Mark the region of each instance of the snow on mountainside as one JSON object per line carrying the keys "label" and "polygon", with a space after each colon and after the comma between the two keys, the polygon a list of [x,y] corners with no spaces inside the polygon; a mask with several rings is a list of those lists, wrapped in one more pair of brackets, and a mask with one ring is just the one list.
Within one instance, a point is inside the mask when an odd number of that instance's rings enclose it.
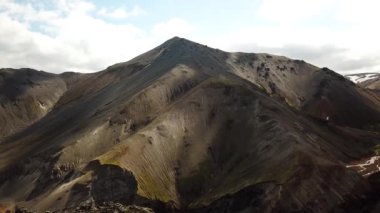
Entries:
{"label": "snow on mountainside", "polygon": [[354,74],[346,75],[347,78],[355,83],[359,83],[376,78],[380,77],[380,73],[360,73],[358,74]]}

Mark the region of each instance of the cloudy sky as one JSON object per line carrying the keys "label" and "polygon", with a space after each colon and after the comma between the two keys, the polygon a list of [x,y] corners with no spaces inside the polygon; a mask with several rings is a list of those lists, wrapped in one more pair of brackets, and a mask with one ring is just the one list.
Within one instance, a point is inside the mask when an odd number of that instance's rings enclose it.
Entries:
{"label": "cloudy sky", "polygon": [[91,72],[101,70],[112,64],[128,60],[156,46],[174,36],[184,37],[191,40],[228,51],[261,52],[284,55],[293,58],[302,59],[321,67],[328,67],[343,74],[358,72],[380,72],[380,30],[379,26],[380,14],[380,1],[374,0],[224,0],[109,0],[0,0],[0,67],[28,67],[58,73],[66,71]]}

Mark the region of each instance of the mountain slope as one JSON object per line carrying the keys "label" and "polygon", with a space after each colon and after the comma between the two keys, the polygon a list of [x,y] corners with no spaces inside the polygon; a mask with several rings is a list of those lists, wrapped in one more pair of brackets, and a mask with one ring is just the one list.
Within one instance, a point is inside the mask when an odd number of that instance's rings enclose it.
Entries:
{"label": "mountain slope", "polygon": [[345,125],[360,128],[371,123],[377,123],[380,119],[380,99],[374,96],[370,93],[357,86],[342,76],[326,68],[321,69],[299,60],[292,60],[285,57],[262,54],[253,54],[235,53],[230,55],[228,62],[232,67],[231,71],[241,77],[257,85],[261,86],[272,96],[278,99],[286,101],[289,105],[314,116],[323,119],[328,119],[340,125]]}
{"label": "mountain slope", "polygon": [[29,69],[13,70],[15,69],[0,69],[0,97],[1,101],[0,112],[0,124],[0,139],[18,131],[28,126],[49,112],[62,95],[67,90],[65,82],[55,75],[43,72],[39,72]]}
{"label": "mountain slope", "polygon": [[69,88],[81,79],[85,78],[85,74],[67,73],[61,75],[57,75],[31,69],[0,69],[0,123],[0,139],[18,132],[29,126],[43,117],[52,110],[63,95]]}
{"label": "mountain slope", "polygon": [[[370,73],[372,74],[368,74],[364,75],[366,76],[365,80],[358,82],[360,86],[371,90],[377,94],[380,94],[380,74],[378,73]],[[363,74],[357,74],[360,76]]]}
{"label": "mountain slope", "polygon": [[[97,205],[111,201],[152,207],[157,211],[176,209],[199,212],[208,211],[218,212],[259,211],[306,211],[323,212],[352,207],[353,201],[363,202],[361,197],[371,192],[370,183],[355,171],[345,167],[350,162],[371,154],[374,147],[379,139],[379,135],[360,130],[350,131],[340,125],[359,127],[375,122],[379,115],[379,103],[366,92],[331,71],[282,57],[260,54],[227,53],[179,38],[173,38],[156,48],[130,61],[110,66],[106,70],[81,77],[65,74],[59,76],[66,88],[49,112],[23,130],[0,141],[0,198],[36,210],[73,210],[77,206],[90,200]],[[352,108],[362,116],[347,116],[350,112],[345,105],[347,100],[352,100]],[[325,121],[326,116],[331,116],[330,124]],[[335,97],[339,92],[346,96]]]}
{"label": "mountain slope", "polygon": [[352,74],[346,75],[344,76],[349,79],[355,83],[360,83],[371,80],[372,79],[378,78],[379,74],[380,73],[360,73],[356,74]]}

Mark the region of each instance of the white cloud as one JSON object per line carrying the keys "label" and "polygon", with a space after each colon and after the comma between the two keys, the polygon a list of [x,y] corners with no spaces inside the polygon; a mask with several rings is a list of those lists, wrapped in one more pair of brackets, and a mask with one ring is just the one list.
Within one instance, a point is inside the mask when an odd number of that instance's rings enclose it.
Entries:
{"label": "white cloud", "polygon": [[169,38],[174,36],[178,36],[188,38],[190,34],[194,32],[195,28],[189,23],[182,19],[178,18],[172,18],[168,20],[167,21],[156,24],[153,28],[152,32],[155,36],[163,38]]}
{"label": "white cloud", "polygon": [[76,0],[78,1],[72,0],[58,0],[54,2],[57,2],[58,9],[63,11],[66,12],[72,12],[73,10],[76,12],[88,12],[93,10],[97,7],[94,4],[86,0]]}
{"label": "white cloud", "polygon": [[[213,46],[216,46],[231,51],[243,51],[252,52],[265,51],[306,60],[311,63],[321,66],[327,66],[341,73],[364,72],[380,72],[380,45],[377,46],[380,35],[380,28],[376,27],[380,18],[380,13],[376,12],[380,6],[380,2],[376,0],[290,0],[286,1],[280,0],[264,0],[259,8],[257,16],[261,23],[265,23],[265,25],[246,25],[233,32],[203,41]],[[330,48],[333,47],[334,51]]]}
{"label": "white cloud", "polygon": [[209,45],[218,47],[228,51],[259,52],[268,52],[274,54],[284,55],[293,58],[302,59],[321,67],[328,67],[338,72],[344,73],[367,72],[380,72],[380,48],[377,44],[379,34],[373,30],[361,30],[357,28],[338,30],[323,28],[294,27],[290,26],[283,27],[279,26],[267,27],[252,27],[248,26],[238,31],[215,38],[203,41]]}
{"label": "white cloud", "polygon": [[[229,33],[207,32],[207,28],[200,23],[189,22],[181,18],[170,18],[163,21],[159,20],[151,29],[142,29],[128,22],[129,17],[143,14],[144,10],[137,6],[130,8],[99,8],[88,0],[60,0],[50,1],[28,0],[23,5],[13,0],[0,0],[0,67],[31,67],[48,71],[59,72],[68,70],[81,71],[96,71],[118,62],[125,61],[152,48],[165,40],[174,36],[179,36],[191,39],[215,47],[230,51],[263,52],[275,53],[306,60],[319,66],[327,66],[339,72],[355,72],[380,71],[380,47],[378,41],[380,34],[380,28],[376,28],[380,15],[376,10],[380,7],[380,2],[373,0],[263,0],[251,25],[226,26],[226,29],[231,29]],[[122,24],[114,24],[107,19],[125,19]],[[197,31],[203,29],[202,34],[197,36]]]}
{"label": "white cloud", "polygon": [[117,19],[122,19],[129,18],[129,17],[141,15],[146,13],[146,11],[145,11],[138,6],[136,4],[131,11],[128,11],[124,8],[117,8],[113,10],[105,9],[107,8],[103,8],[97,13],[102,16]]}
{"label": "white cloud", "polygon": [[284,23],[294,22],[298,22],[303,21],[308,18],[312,18],[319,15],[324,12],[328,10],[335,5],[335,0],[285,0],[287,1],[281,0],[264,0],[261,5],[259,9],[258,16],[268,20]]}
{"label": "white cloud", "polygon": [[[137,27],[130,24],[113,24],[105,21],[92,15],[98,11],[94,4],[84,0],[61,0],[55,1],[53,5],[49,5],[49,10],[46,5],[26,4],[22,5],[10,0],[0,0],[0,67],[29,67],[54,72],[60,72],[70,70],[84,72],[91,72],[100,70],[114,63],[125,61],[149,49],[156,44],[154,40],[150,39],[147,33]],[[39,26],[38,30],[33,28]]]}
{"label": "white cloud", "polygon": [[380,19],[379,7],[380,9],[380,1],[376,0],[339,0],[339,8],[337,12],[337,17],[341,20],[351,24],[364,26],[373,27],[375,26],[372,24],[378,24],[378,20]]}

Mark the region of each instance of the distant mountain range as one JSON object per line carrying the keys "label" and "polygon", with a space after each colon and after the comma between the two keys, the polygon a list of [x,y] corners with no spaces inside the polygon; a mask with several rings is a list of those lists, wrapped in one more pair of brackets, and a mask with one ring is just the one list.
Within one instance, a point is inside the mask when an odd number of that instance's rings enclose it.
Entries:
{"label": "distant mountain range", "polygon": [[361,74],[356,74],[346,75],[350,80],[358,84],[363,87],[371,90],[379,94],[380,94],[380,73],[359,73]]}
{"label": "distant mountain range", "polygon": [[378,79],[380,77],[380,73],[357,73],[359,74],[354,74],[344,75],[348,78],[355,83],[360,83],[370,80],[374,79]]}
{"label": "distant mountain range", "polygon": [[113,65],[100,72],[88,74],[73,73],[53,74],[31,69],[0,69],[0,210],[78,212],[105,212],[109,211],[154,212],[379,212],[380,162],[380,97],[377,92],[380,79],[374,74],[348,75],[348,79],[327,68],[320,68],[302,61],[268,54],[242,53],[229,53],[177,37],[129,61]]}

